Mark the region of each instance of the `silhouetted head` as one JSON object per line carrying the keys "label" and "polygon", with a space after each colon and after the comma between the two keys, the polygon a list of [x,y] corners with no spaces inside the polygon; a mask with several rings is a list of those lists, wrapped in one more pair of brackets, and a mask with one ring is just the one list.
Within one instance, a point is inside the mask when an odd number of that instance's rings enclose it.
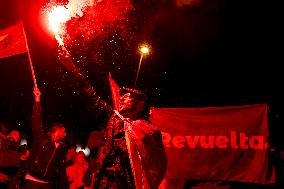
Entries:
{"label": "silhouetted head", "polygon": [[119,107],[119,112],[126,117],[128,117],[134,119],[138,118],[141,115],[145,108],[146,98],[145,94],[140,91],[133,89],[127,88],[123,88],[120,90]]}
{"label": "silhouetted head", "polygon": [[59,142],[64,140],[66,136],[66,132],[65,125],[62,123],[53,123],[51,127],[50,126],[49,135],[50,136],[52,141],[55,142]]}

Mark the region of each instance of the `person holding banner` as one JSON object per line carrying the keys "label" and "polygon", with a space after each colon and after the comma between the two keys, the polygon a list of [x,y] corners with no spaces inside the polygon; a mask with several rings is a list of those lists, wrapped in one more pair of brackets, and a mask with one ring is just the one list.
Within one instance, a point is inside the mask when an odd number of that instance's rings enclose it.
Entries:
{"label": "person holding banner", "polygon": [[85,176],[83,180],[87,186],[103,189],[106,188],[130,189],[134,188],[157,189],[162,181],[165,175],[167,167],[167,159],[162,139],[161,132],[146,120],[144,118],[145,114],[145,102],[146,98],[145,94],[137,90],[126,88],[120,89],[110,77],[110,82],[112,90],[114,109],[100,98],[93,87],[89,84],[73,63],[69,55],[63,52],[63,57],[62,63],[73,76],[79,80],[81,84],[81,91],[90,101],[89,106],[94,116],[98,117],[102,116],[106,117],[107,121],[106,125],[103,129],[104,139],[98,151],[96,159],[86,172]]}

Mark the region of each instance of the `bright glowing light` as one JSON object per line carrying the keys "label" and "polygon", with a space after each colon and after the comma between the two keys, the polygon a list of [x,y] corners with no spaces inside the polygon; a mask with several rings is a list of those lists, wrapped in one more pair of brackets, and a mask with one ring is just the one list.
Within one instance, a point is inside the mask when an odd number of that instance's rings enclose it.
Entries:
{"label": "bright glowing light", "polygon": [[83,15],[83,11],[84,11],[86,7],[94,5],[94,0],[69,0],[68,4],[66,6],[70,12],[71,13],[71,17],[78,17],[76,16],[82,17]]}
{"label": "bright glowing light", "polygon": [[82,17],[83,15],[83,11],[89,6],[95,5],[94,4],[94,0],[69,0],[67,5],[52,5],[48,6],[45,11],[47,14],[47,16],[49,28],[53,33],[54,34],[57,41],[58,41],[59,45],[64,46],[64,42],[68,34],[66,30],[66,22],[76,17]]}
{"label": "bright glowing light", "polygon": [[25,139],[21,139],[20,144],[21,145],[27,145],[27,140]]}
{"label": "bright glowing light", "polygon": [[83,149],[80,145],[77,145],[76,148],[76,152],[78,152],[82,151],[85,155],[87,158],[90,154],[90,149],[87,147]]}
{"label": "bright glowing light", "polygon": [[63,6],[55,6],[48,15],[49,26],[52,31],[53,31],[55,35],[60,34],[60,32],[62,25],[66,23],[71,17],[70,18],[70,13],[68,9]]}
{"label": "bright glowing light", "polygon": [[145,47],[141,47],[140,51],[142,52],[140,53],[147,54],[149,52],[149,48],[144,46]]}

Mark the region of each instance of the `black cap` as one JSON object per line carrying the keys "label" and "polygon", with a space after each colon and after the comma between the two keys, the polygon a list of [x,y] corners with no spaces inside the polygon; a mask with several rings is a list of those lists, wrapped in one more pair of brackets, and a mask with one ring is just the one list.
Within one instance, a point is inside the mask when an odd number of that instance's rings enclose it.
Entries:
{"label": "black cap", "polygon": [[134,89],[124,87],[120,89],[120,96],[125,95],[123,94],[129,93],[135,97],[136,99],[140,100],[144,100],[144,101],[146,100],[146,96],[142,91]]}

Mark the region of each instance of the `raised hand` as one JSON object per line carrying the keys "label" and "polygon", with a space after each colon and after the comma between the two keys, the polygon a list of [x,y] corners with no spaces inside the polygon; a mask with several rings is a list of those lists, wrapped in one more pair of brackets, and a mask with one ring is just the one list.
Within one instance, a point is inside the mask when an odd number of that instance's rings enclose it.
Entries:
{"label": "raised hand", "polygon": [[41,94],[40,90],[36,87],[35,89],[34,87],[33,94],[34,92],[35,102],[40,102],[40,98]]}

